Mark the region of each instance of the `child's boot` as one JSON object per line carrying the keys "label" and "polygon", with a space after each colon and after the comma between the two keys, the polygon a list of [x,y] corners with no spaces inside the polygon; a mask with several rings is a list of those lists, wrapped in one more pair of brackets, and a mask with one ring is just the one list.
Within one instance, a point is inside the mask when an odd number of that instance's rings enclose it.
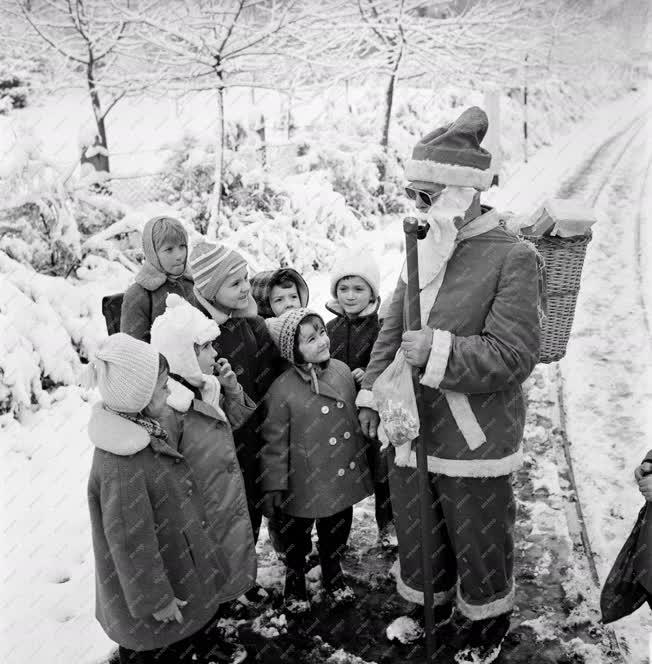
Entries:
{"label": "child's boot", "polygon": [[296,567],[298,568],[287,567],[286,572],[284,594],[284,601],[286,609],[289,613],[296,614],[306,613],[310,608],[306,588],[305,567]]}
{"label": "child's boot", "polygon": [[459,664],[489,664],[495,661],[500,654],[503,641],[509,630],[511,611],[492,618],[471,622],[466,645],[458,649],[454,660]]}
{"label": "child's boot", "polygon": [[355,594],[351,587],[347,584],[344,577],[339,559],[326,561],[322,561],[322,583],[327,597],[335,604],[343,604],[352,602],[355,598]]}

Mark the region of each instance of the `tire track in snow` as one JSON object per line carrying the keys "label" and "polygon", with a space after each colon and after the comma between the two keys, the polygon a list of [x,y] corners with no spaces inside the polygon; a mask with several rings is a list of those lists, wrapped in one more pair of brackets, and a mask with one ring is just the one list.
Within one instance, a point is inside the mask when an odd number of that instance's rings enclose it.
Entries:
{"label": "tire track in snow", "polygon": [[[631,158],[631,150],[648,121],[649,111],[645,111],[623,130],[602,144],[585,164],[581,171],[571,178],[559,189],[558,196],[565,197],[583,195],[596,207],[604,195],[617,186]],[[582,505],[581,494],[576,475],[568,420],[568,402],[566,395],[567,382],[562,367],[571,362],[570,358],[558,365],[551,366],[550,372],[555,385],[561,449],[558,471],[561,477],[566,477],[571,485],[571,501],[574,505],[575,517],[567,510],[570,530],[575,539],[581,544],[596,591],[596,600],[600,589],[600,578],[595,549],[592,545],[587,526],[586,511]],[[643,200],[652,162],[648,157],[642,188],[636,199],[638,209],[634,225],[634,268],[639,306],[648,342],[650,338],[649,322],[645,310],[645,301],[642,291],[641,225],[643,221]],[[606,632],[622,661],[627,661],[620,642],[613,628],[607,628]],[[609,262],[603,262],[601,267],[604,271],[609,269]],[[609,390],[609,382],[601,386],[602,390]],[[600,221],[613,227],[613,220]],[[581,300],[578,300],[578,318],[580,313]],[[599,251],[592,243],[589,250]],[[623,421],[623,430],[627,429],[625,417]],[[624,277],[620,274],[616,274],[614,280]],[[596,180],[596,173],[601,177]]]}

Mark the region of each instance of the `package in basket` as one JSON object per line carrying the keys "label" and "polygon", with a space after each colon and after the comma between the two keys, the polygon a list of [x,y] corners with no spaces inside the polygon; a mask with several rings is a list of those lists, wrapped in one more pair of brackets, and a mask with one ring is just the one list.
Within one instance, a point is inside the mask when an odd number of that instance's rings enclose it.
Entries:
{"label": "package in basket", "polygon": [[532,223],[528,226],[521,228],[521,233],[526,236],[556,236],[564,238],[583,236],[589,234],[592,226],[596,221],[596,216],[592,206],[582,200],[566,199],[548,199],[535,213],[532,217]]}

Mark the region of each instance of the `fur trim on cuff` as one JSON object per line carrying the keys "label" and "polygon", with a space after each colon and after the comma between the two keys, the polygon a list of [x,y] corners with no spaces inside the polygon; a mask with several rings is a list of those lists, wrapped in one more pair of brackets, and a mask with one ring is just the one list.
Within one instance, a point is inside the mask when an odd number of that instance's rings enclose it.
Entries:
{"label": "fur trim on cuff", "polygon": [[[395,577],[397,591],[405,600],[424,606],[424,595],[423,591],[415,589],[409,586],[402,580],[401,575],[400,561],[397,559],[392,567],[390,571]],[[454,584],[450,589],[440,592],[433,593],[433,606],[440,606],[449,602],[455,597],[456,589]]]}
{"label": "fur trim on cuff", "polygon": [[362,389],[358,394],[355,404],[357,408],[367,407],[372,409],[377,410],[376,404],[374,399],[373,392],[369,390]]}
{"label": "fur trim on cuff", "polygon": [[[442,474],[449,477],[474,477],[478,478],[489,477],[499,477],[508,475],[520,468],[523,462],[523,450],[519,448],[515,453],[499,459],[473,459],[469,460],[459,459],[449,459],[432,456],[427,456],[428,472],[435,474]],[[416,452],[411,452],[407,467],[417,468]]]}
{"label": "fur trim on cuff", "polygon": [[405,169],[405,176],[408,181],[422,181],[461,187],[472,187],[482,191],[490,189],[493,178],[493,172],[489,170],[483,170],[467,166],[448,164],[426,160],[408,160]]}
{"label": "fur trim on cuff", "polygon": [[438,388],[444,376],[452,344],[453,335],[449,332],[444,330],[436,329],[433,332],[432,344],[428,360],[425,369],[424,374],[420,381],[421,384],[432,388]]}
{"label": "fur trim on cuff", "polygon": [[462,596],[459,582],[458,581],[457,592],[457,607],[464,616],[470,620],[477,621],[495,617],[513,610],[515,597],[515,586],[513,582],[509,591],[506,595],[483,604],[471,604],[464,600]]}

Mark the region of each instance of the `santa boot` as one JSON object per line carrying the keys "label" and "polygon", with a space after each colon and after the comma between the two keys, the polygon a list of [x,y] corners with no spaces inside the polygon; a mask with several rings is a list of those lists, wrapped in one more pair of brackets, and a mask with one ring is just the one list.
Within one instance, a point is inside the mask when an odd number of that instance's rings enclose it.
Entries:
{"label": "santa boot", "polygon": [[[407,644],[413,643],[423,638],[425,634],[425,626],[424,605],[417,605],[406,614],[394,620],[386,629],[386,635],[389,640],[397,640]],[[448,642],[448,637],[447,629],[451,623],[451,619],[453,614],[453,606],[452,601],[448,603],[434,607],[434,624],[438,640]]]}
{"label": "santa boot", "polygon": [[460,664],[490,664],[496,660],[500,654],[503,641],[509,630],[511,611],[488,619],[471,622],[465,645],[457,650],[454,661]]}

